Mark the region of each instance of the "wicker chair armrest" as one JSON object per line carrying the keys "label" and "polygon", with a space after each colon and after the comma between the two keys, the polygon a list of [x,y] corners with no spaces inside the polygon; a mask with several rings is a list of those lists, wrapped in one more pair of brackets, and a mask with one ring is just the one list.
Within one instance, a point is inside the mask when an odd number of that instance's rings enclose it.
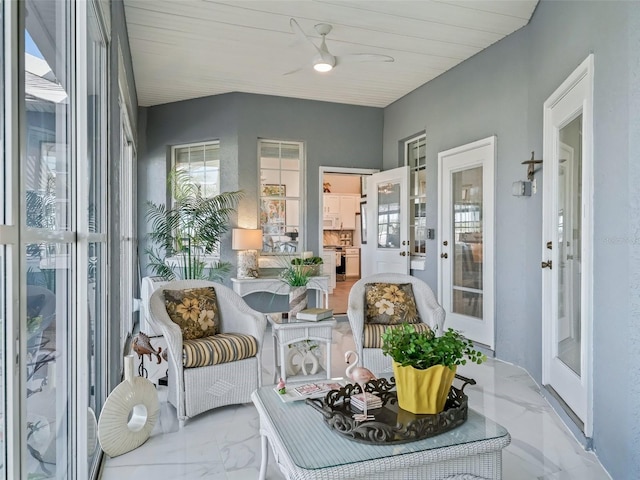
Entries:
{"label": "wicker chair armrest", "polygon": [[221,322],[221,332],[249,334],[255,337],[258,342],[259,353],[262,351],[263,340],[267,322],[264,314],[253,309],[246,303],[242,297],[229,288],[222,285],[215,285]]}

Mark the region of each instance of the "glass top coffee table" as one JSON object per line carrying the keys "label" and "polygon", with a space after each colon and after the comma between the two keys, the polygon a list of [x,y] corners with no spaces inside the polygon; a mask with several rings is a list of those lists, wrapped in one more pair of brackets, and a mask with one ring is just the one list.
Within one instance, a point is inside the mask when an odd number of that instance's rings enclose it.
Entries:
{"label": "glass top coffee table", "polygon": [[510,436],[505,428],[469,408],[467,421],[463,425],[442,434],[419,441],[392,445],[376,445],[354,442],[333,431],[323,420],[322,415],[303,401],[284,403],[272,385],[257,389],[252,395],[252,400],[259,413],[262,445],[262,456],[260,480],[265,480],[268,460],[268,444],[272,447],[276,461],[287,478],[292,479],[425,479],[433,480],[455,478],[502,479],[502,451],[510,442]]}

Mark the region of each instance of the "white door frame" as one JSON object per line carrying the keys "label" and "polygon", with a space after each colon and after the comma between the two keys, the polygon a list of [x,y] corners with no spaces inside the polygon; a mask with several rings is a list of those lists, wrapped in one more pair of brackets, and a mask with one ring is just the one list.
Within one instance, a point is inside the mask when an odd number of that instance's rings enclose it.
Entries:
{"label": "white door frame", "polygon": [[379,169],[359,168],[341,167],[319,166],[318,185],[318,241],[319,255],[321,255],[323,247],[323,187],[323,179],[325,174],[330,174],[334,173],[358,175],[370,175],[379,172]]}
{"label": "white door frame", "polygon": [[[449,320],[453,320],[450,305],[445,305],[443,298],[445,285],[444,280],[445,268],[450,268],[455,253],[451,247],[453,242],[446,230],[447,226],[444,222],[444,209],[450,207],[450,198],[444,198],[448,196],[450,178],[443,178],[448,170],[444,164],[447,158],[490,146],[492,153],[491,157],[480,160],[475,159],[464,165],[464,169],[482,165],[483,169],[483,281],[482,291],[483,305],[482,325],[475,328],[473,323],[468,324],[469,329],[454,323],[451,327],[461,330],[470,339],[486,346],[491,350],[495,350],[495,207],[495,179],[496,145],[497,139],[495,135],[438,153],[438,181],[439,203],[438,226],[439,235],[438,248],[439,259],[438,264],[438,299],[447,314]],[[447,246],[443,245],[444,240],[448,242]]]}
{"label": "white door frame", "polygon": [[[372,175],[368,182],[368,193],[367,220],[368,228],[365,254],[369,260],[363,264],[362,276],[368,276],[379,273],[395,273],[410,274],[410,257],[411,259],[409,228],[409,191],[408,187],[409,177],[409,167],[405,165],[391,169],[382,171]],[[394,184],[399,186],[400,201],[399,210],[399,219],[400,229],[397,247],[379,248],[379,231],[378,223],[379,219],[378,204],[379,185],[386,185]]]}
{"label": "white door frame", "polygon": [[[593,97],[594,55],[590,54],[578,67],[544,103],[544,127],[543,146],[545,163],[543,170],[544,187],[543,204],[543,222],[542,261],[552,260],[552,268],[558,265],[558,248],[546,249],[547,242],[558,237],[554,234],[554,222],[544,220],[558,210],[558,178],[554,173],[558,171],[558,134],[557,121],[554,122],[553,110],[562,100],[570,100],[575,107],[562,118],[573,119],[578,112],[582,111],[582,230],[581,319],[581,373],[580,377],[582,413],[580,417],[584,424],[583,431],[586,437],[592,437],[593,421],[593,317],[593,115]],[[544,268],[542,275],[542,384],[552,386],[552,371],[557,353],[557,340],[553,317],[557,299],[557,284],[555,271]]]}

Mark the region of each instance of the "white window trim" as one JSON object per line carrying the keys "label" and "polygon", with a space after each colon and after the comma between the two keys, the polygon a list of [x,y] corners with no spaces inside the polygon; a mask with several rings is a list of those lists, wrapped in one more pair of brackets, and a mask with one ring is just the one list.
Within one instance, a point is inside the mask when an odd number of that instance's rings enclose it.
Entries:
{"label": "white window trim", "polygon": [[[414,245],[410,245],[411,256],[410,263],[410,268],[414,270],[426,270],[426,230],[425,233],[425,253],[414,253]],[[412,167],[409,164],[408,152],[409,144],[416,142],[424,138],[425,142],[425,150],[426,148],[426,131],[405,141],[403,150],[404,156],[404,165],[409,166],[410,176],[413,171],[418,171],[418,168]],[[410,186],[410,190],[409,194],[410,200],[410,204],[413,206],[415,198],[424,198],[426,206],[427,201],[426,194],[426,189],[424,195],[412,195],[411,190],[414,186]],[[415,237],[415,219],[412,214],[410,217],[410,229],[412,229]],[[426,170],[426,157],[424,169]]]}
{"label": "white window trim", "polygon": [[261,229],[260,213],[262,197],[261,164],[261,143],[266,142],[285,144],[298,144],[300,149],[299,190],[299,196],[293,196],[285,195],[284,200],[291,199],[299,201],[299,210],[298,223],[299,227],[298,244],[298,251],[293,254],[281,252],[268,252],[260,251],[259,264],[259,268],[283,268],[282,257],[301,255],[306,248],[307,229],[306,226],[306,196],[302,193],[307,191],[306,184],[306,146],[303,141],[295,140],[281,140],[269,138],[259,138],[257,144],[257,172],[258,176],[257,183],[258,187],[257,196],[257,228]]}

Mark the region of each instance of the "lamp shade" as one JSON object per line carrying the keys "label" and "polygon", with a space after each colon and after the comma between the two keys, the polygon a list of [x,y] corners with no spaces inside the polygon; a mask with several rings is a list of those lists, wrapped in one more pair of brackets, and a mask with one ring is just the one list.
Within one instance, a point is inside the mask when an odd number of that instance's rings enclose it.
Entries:
{"label": "lamp shade", "polygon": [[257,250],[262,248],[262,230],[258,229],[248,229],[234,228],[232,231],[232,250]]}

